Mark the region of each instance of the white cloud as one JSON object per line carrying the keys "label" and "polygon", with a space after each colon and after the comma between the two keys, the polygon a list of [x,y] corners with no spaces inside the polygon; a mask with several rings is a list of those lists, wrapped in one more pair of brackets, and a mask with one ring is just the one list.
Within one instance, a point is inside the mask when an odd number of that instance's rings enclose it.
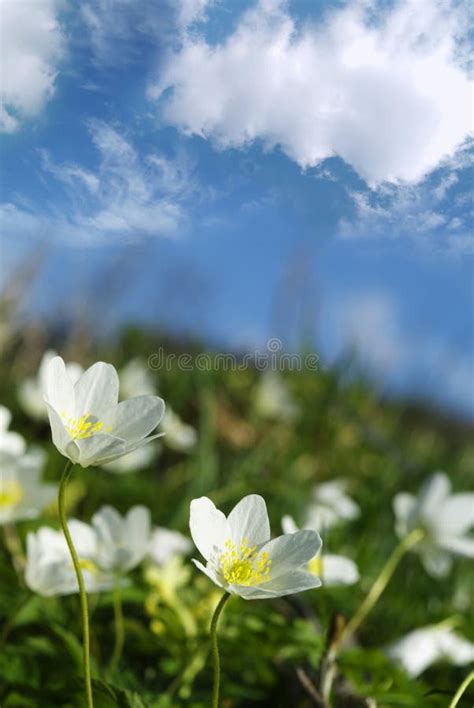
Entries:
{"label": "white cloud", "polygon": [[[470,185],[469,175],[462,172],[468,166],[468,160],[456,152],[453,158],[423,181],[415,185],[382,185],[376,190],[348,191],[355,212],[340,219],[337,235],[342,238],[350,239],[397,238],[401,236],[413,238],[419,245],[428,245],[431,250],[448,251],[458,254],[474,250],[474,236],[468,226],[473,216],[468,212],[470,206],[466,198],[466,185]],[[458,152],[466,155],[473,151],[467,149]],[[457,196],[452,193],[455,187],[458,192]]]}
{"label": "white cloud", "polygon": [[461,6],[455,8],[446,0],[402,0],[389,10],[377,9],[373,1],[350,2],[343,9],[327,11],[325,19],[318,24],[307,21],[297,26],[286,10],[286,3],[276,0],[262,0],[241,16],[236,29],[221,44],[213,45],[194,31],[186,36],[181,47],[171,55],[157,82],[149,87],[149,98],[163,100],[163,119],[188,133],[210,138],[221,148],[242,147],[260,139],[268,150],[277,146],[304,168],[317,165],[326,158],[336,155],[345,160],[372,186],[385,182],[417,182],[463,142],[471,129],[470,84],[463,68],[454,62],[461,55],[458,37],[462,34],[464,14]]}
{"label": "white cloud", "polygon": [[101,121],[90,121],[90,134],[99,156],[97,168],[93,170],[77,163],[57,164],[46,151],[39,151],[43,172],[55,180],[54,184],[48,183],[55,195],[54,202],[45,205],[45,210],[11,203],[0,205],[0,217],[6,238],[16,235],[45,237],[64,241],[72,245],[98,245],[119,240],[135,240],[141,237],[174,235],[183,223],[186,216],[182,204],[195,188],[190,172],[190,167],[183,155],[171,160],[155,153],[140,155],[131,143],[111,125]]}
{"label": "white cloud", "polygon": [[65,50],[65,38],[58,20],[60,0],[0,0],[1,34],[2,49],[1,54],[2,64],[0,98],[4,105],[0,111],[0,131],[12,133],[19,129],[22,122],[37,115],[54,92],[59,65]]}

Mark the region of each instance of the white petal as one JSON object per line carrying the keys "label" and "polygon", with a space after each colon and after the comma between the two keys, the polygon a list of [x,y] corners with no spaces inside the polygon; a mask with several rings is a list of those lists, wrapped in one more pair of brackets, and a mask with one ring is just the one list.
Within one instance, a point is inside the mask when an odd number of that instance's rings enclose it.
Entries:
{"label": "white petal", "polygon": [[146,507],[142,505],[136,505],[128,511],[126,516],[127,538],[127,543],[134,551],[131,561],[134,565],[129,565],[128,570],[140,563],[147,553],[150,538],[151,528],[151,517],[150,510]]}
{"label": "white petal", "polygon": [[104,418],[104,430],[111,426],[111,431],[114,436],[119,437],[130,443],[138,441],[146,437],[150,432],[156,428],[163,416],[165,406],[163,400],[156,396],[145,395],[141,396],[121,402],[115,407],[108,411]]}
{"label": "white petal", "polygon": [[119,382],[117,373],[115,369],[112,365],[101,362],[97,362],[83,373],[74,386],[75,400],[75,417],[78,418],[85,414],[91,414],[101,420],[108,410],[117,405],[118,400]]}
{"label": "white petal", "polygon": [[474,493],[459,493],[451,496],[445,500],[441,508],[437,523],[438,528],[448,535],[462,535],[474,525]]}
{"label": "white petal", "polygon": [[444,536],[438,540],[438,544],[443,548],[452,552],[458,555],[467,557],[474,558],[474,538],[459,536]]}
{"label": "white petal", "polygon": [[464,665],[474,661],[474,644],[456,634],[451,630],[441,633],[438,639],[438,643],[442,656],[448,659],[453,663],[457,665]]}
{"label": "white petal", "polygon": [[297,532],[299,529],[294,520],[290,515],[283,516],[281,524],[284,534],[289,534]]}
{"label": "white petal", "polygon": [[270,528],[268,515],[266,505],[264,499],[258,495],[248,495],[241,500],[232,510],[227,519],[231,534],[231,539],[238,548],[245,538],[249,545],[259,545],[267,542],[270,538]]}
{"label": "white petal", "polygon": [[196,546],[202,555],[207,561],[215,548],[221,548],[226,540],[230,538],[230,529],[225,516],[221,511],[217,509],[212,501],[206,497],[201,497],[191,501],[190,510],[190,529],[191,535]]}
{"label": "white petal", "polygon": [[358,582],[360,576],[357,566],[351,559],[339,555],[327,554],[322,556],[322,568],[321,577],[324,585],[329,586],[350,585]]}
{"label": "white petal", "polygon": [[312,530],[301,530],[295,533],[283,535],[272,540],[267,543],[261,548],[261,552],[267,552],[271,561],[271,567],[270,576],[273,579],[299,568],[309,562],[320,550],[322,543],[318,533]]}
{"label": "white petal", "polygon": [[47,370],[45,399],[58,413],[67,412],[70,416],[74,408],[74,404],[75,398],[73,385],[66,371],[65,363],[61,357],[55,357],[49,362]]}
{"label": "white petal", "polygon": [[433,631],[431,627],[413,631],[392,645],[387,652],[390,657],[399,661],[410,676],[415,677],[420,674],[438,658],[438,650],[434,640]]}
{"label": "white petal", "polygon": [[78,461],[80,454],[79,447],[71,438],[63,423],[63,422],[60,416],[52,406],[48,403],[47,405],[48,413],[52,434],[53,443],[60,452],[71,459],[74,463]]}
{"label": "white petal", "polygon": [[441,506],[449,495],[451,487],[450,481],[446,474],[442,472],[438,472],[431,476],[424,484],[420,492],[418,506],[418,513],[425,518],[438,515]]}
{"label": "white petal", "polygon": [[160,565],[164,565],[169,560],[177,555],[186,555],[191,551],[192,545],[191,541],[184,535],[176,531],[161,527],[158,527],[152,532],[148,550],[151,559]]}
{"label": "white petal", "polygon": [[270,599],[274,597],[279,597],[300,592],[319,587],[321,586],[321,581],[314,575],[304,570],[294,570],[286,574],[257,586],[244,586],[236,585],[232,587],[233,591],[245,599]]}
{"label": "white petal", "polygon": [[82,467],[87,467],[93,465],[100,465],[101,463],[118,457],[125,453],[125,444],[123,440],[108,434],[95,434],[88,438],[76,439],[75,444],[79,449],[80,453],[78,461]]}
{"label": "white petal", "polygon": [[69,530],[75,546],[78,556],[92,560],[96,553],[97,545],[97,536],[95,530],[88,524],[76,519],[70,519],[68,522]]}
{"label": "white petal", "polygon": [[205,566],[198,560],[192,558],[192,561],[198,569],[202,571],[206,575],[217,585],[220,587],[224,587],[216,572],[212,568]]}
{"label": "white petal", "polygon": [[398,535],[402,536],[406,534],[410,526],[410,520],[417,506],[417,500],[415,496],[409,493],[401,492],[396,495],[393,500],[393,507],[396,518],[396,528]]}

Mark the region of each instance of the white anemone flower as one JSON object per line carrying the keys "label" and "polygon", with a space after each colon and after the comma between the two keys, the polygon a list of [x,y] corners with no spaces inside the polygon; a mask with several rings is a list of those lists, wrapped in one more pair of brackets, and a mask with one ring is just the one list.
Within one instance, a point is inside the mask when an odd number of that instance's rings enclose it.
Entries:
{"label": "white anemone flower", "polygon": [[12,416],[9,410],[5,406],[0,406],[0,453],[6,453],[13,456],[24,454],[26,447],[26,443],[23,437],[18,433],[9,430],[9,426],[11,422]]}
{"label": "white anemone flower", "polygon": [[260,495],[248,495],[239,502],[227,517],[205,496],[191,501],[190,516],[190,531],[196,546],[207,562],[206,567],[199,561],[193,559],[194,564],[216,584],[228,592],[249,600],[278,597],[318,587],[322,582],[306,570],[306,564],[318,553],[322,542],[316,531],[303,530],[293,534],[283,535],[271,540],[269,521],[265,501]]}
{"label": "white anemone flower", "polygon": [[164,566],[170,560],[178,556],[188,555],[192,548],[192,544],[189,538],[176,531],[162,527],[156,527],[152,532],[148,548],[148,557],[160,566]]}
{"label": "white anemone flower", "polygon": [[[62,532],[48,527],[42,527],[34,533],[30,532],[27,537],[27,558],[25,574],[25,582],[31,590],[45,597],[70,594],[79,592],[79,586],[67,544]],[[113,577],[102,572],[96,563],[97,549],[97,536],[94,529],[89,525],[77,520],[71,519],[68,525],[79,559],[85,585],[87,592],[97,592],[110,589],[115,585]]]}
{"label": "white anemone flower", "polygon": [[[325,553],[318,553],[315,557],[310,560],[307,566],[308,571],[321,578],[323,586],[344,586],[351,585],[359,581],[360,577],[357,565],[353,560],[345,556]],[[282,528],[285,534],[295,533],[300,530],[291,516],[287,515],[282,518]]]}
{"label": "white anemone flower", "polygon": [[268,370],[263,373],[258,383],[256,391],[255,404],[258,413],[264,417],[271,419],[275,419],[290,422],[298,418],[300,412],[300,408],[294,400],[290,391],[284,379],[275,371]]}
{"label": "white anemone flower", "polygon": [[9,523],[38,517],[43,509],[53,501],[57,494],[57,485],[42,482],[40,478],[45,457],[42,451],[38,449],[20,456],[15,456],[0,452],[0,524]]}
{"label": "white anemone flower", "polygon": [[140,447],[127,454],[101,466],[105,469],[116,474],[126,474],[132,472],[136,472],[149,467],[158,454],[160,449],[159,444],[152,442],[151,443]]}
{"label": "white anemone flower", "polygon": [[153,395],[157,393],[154,379],[145,361],[141,357],[137,357],[130,360],[125,366],[120,369],[120,391],[123,398],[133,398],[142,395]]}
{"label": "white anemone flower", "polygon": [[451,482],[445,473],[439,472],[430,477],[420,491],[418,497],[407,493],[400,493],[395,496],[393,505],[396,518],[396,532],[400,537],[404,537],[413,530],[419,528],[425,532],[424,538],[414,547],[414,551],[419,553],[427,572],[436,577],[443,577],[449,573],[452,563],[452,555],[456,555],[474,558],[474,537],[467,532],[474,526],[474,492],[451,494]]}
{"label": "white anemone flower", "polygon": [[137,397],[118,403],[119,382],[117,372],[113,366],[102,362],[98,362],[85,371],[74,385],[67,373],[64,361],[59,356],[49,362],[47,373],[46,400],[52,432],[53,441],[59,451],[73,462],[85,467],[103,464],[114,460],[130,452],[156,438],[162,434],[149,435],[161,421],[164,411],[164,401],[157,396],[147,395]]}
{"label": "white anemone flower", "polygon": [[347,484],[346,480],[339,479],[323,483],[314,487],[312,494],[312,501],[307,510],[304,526],[311,528],[317,528],[321,533],[340,524],[340,523],[353,520],[359,517],[360,513],[360,508],[346,493]]}
{"label": "white anemone flower", "polygon": [[197,441],[197,431],[190,425],[184,423],[178,415],[168,407],[167,408],[163,417],[161,426],[164,434],[165,434],[164,441],[168,447],[180,452],[189,452],[195,445]]}
{"label": "white anemone flower", "polygon": [[474,644],[453,631],[452,626],[444,622],[437,625],[429,626],[412,631],[389,647],[387,651],[389,656],[399,662],[410,676],[416,677],[433,664],[443,661],[457,665],[465,665],[474,661]]}
{"label": "white anemone flower", "polygon": [[147,552],[150,539],[150,510],[143,506],[138,505],[131,508],[123,517],[112,506],[103,506],[92,518],[92,525],[97,535],[97,549],[95,561],[101,570],[119,575],[128,572],[141,563]]}
{"label": "white anemone flower", "polygon": [[[43,356],[36,377],[29,377],[25,379],[19,384],[18,391],[18,397],[20,404],[25,412],[33,418],[37,420],[48,420],[48,410],[44,398],[46,392],[47,378],[47,373],[49,364],[58,354],[52,350],[47,350]],[[66,363],[66,370],[69,377],[73,384],[77,381],[84,371],[83,367],[79,363],[73,362]]]}

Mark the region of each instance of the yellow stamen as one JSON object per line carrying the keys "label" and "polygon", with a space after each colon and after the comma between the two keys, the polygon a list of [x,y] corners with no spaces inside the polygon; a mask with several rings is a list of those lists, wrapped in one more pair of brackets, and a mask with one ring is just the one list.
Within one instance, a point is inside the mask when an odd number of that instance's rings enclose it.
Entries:
{"label": "yellow stamen", "polygon": [[323,570],[323,561],[322,556],[318,555],[309,561],[308,566],[308,571],[317,576],[322,576]]}
{"label": "yellow stamen", "polygon": [[247,586],[255,586],[270,580],[270,574],[271,560],[266,552],[257,553],[257,546],[248,546],[246,539],[243,539],[238,549],[231,540],[226,541],[224,545],[227,550],[219,556],[220,570],[225,580],[230,584],[237,584]]}
{"label": "yellow stamen", "polygon": [[[90,413],[86,413],[79,418],[76,418],[69,416],[64,412],[61,413],[62,417],[69,435],[74,439],[83,439],[88,438],[96,434],[103,432],[103,422],[97,419]],[[108,433],[112,430],[112,426],[108,426],[106,430]]]}
{"label": "yellow stamen", "polygon": [[82,570],[86,570],[92,574],[98,574],[98,571],[99,572],[97,567],[91,560],[87,559],[79,559],[79,564]]}
{"label": "yellow stamen", "polygon": [[23,497],[23,487],[15,480],[2,480],[0,487],[0,507],[12,507],[18,505],[21,501]]}

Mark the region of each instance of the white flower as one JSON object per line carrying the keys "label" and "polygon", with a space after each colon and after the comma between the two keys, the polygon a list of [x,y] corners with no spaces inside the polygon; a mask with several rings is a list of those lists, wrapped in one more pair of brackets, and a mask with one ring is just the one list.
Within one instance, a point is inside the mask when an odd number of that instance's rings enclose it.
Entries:
{"label": "white flower", "polygon": [[188,554],[192,548],[192,543],[188,538],[179,532],[162,527],[156,527],[152,533],[148,548],[148,556],[156,563],[161,566],[165,565],[169,560],[177,556]]}
{"label": "white flower", "polygon": [[160,449],[157,443],[151,442],[151,443],[140,447],[127,454],[108,463],[101,464],[103,468],[117,474],[123,474],[131,472],[135,472],[145,468],[149,467],[152,462],[157,455]]}
{"label": "white flower", "polygon": [[0,406],[0,453],[6,453],[10,455],[22,455],[26,449],[26,443],[23,437],[19,434],[8,430],[12,417],[10,412],[5,406]]}
{"label": "white flower", "polygon": [[44,454],[39,449],[20,456],[15,456],[0,452],[0,524],[34,518],[40,515],[41,511],[55,499],[57,492],[57,487],[53,484],[43,483],[40,479],[41,472],[44,464]]}
{"label": "white flower", "polygon": [[424,627],[411,632],[388,648],[388,655],[401,663],[407,673],[415,678],[431,665],[439,661],[445,661],[457,665],[465,665],[474,661],[474,644],[455,633],[450,625],[441,624]]}
{"label": "white flower", "polygon": [[[358,568],[355,562],[349,558],[341,555],[323,553],[319,552],[315,557],[310,560],[307,566],[308,571],[321,578],[323,586],[342,586],[351,585],[357,582],[360,578]],[[282,519],[282,530],[287,534],[298,532],[298,528],[291,516],[284,516]]]}
{"label": "white flower", "polygon": [[227,518],[206,496],[191,501],[190,518],[190,531],[195,544],[207,562],[206,566],[197,560],[193,560],[196,566],[216,584],[230,593],[249,599],[270,598],[291,594],[320,586],[320,580],[306,570],[305,566],[317,553],[321,546],[321,539],[315,531],[305,530],[270,540],[270,527],[265,501],[259,495],[250,495],[245,497],[236,505]]}
{"label": "white flower", "polygon": [[176,413],[167,407],[162,420],[162,429],[165,436],[164,441],[168,447],[181,452],[188,452],[193,448],[197,440],[197,432],[192,426],[184,423]]}
{"label": "white flower", "polygon": [[294,400],[284,380],[277,372],[268,370],[263,373],[257,386],[255,402],[257,410],[262,416],[273,419],[279,419],[285,421],[293,421],[300,415],[300,408]]}
{"label": "white flower", "polygon": [[[29,588],[35,592],[47,597],[75,593],[79,591],[78,583],[68,547],[63,533],[48,527],[42,527],[37,532],[27,534],[27,558],[25,574],[25,581]],[[110,576],[101,572],[96,563],[97,547],[97,537],[95,531],[88,525],[80,521],[73,519],[68,522],[69,529],[80,561],[85,586],[88,592],[96,592],[112,588],[115,580]]]}
{"label": "white flower", "polygon": [[156,396],[145,395],[118,403],[119,380],[115,368],[111,365],[99,362],[88,368],[75,384],[69,379],[64,362],[60,357],[56,357],[49,363],[47,373],[46,400],[52,432],[53,441],[59,451],[73,462],[85,467],[104,464],[130,452],[156,438],[159,434],[149,436],[159,423],[164,413],[164,402]]}
{"label": "white flower", "polygon": [[[21,382],[18,389],[18,397],[20,404],[26,413],[38,420],[48,420],[48,410],[44,398],[46,391],[48,364],[57,356],[56,352],[52,350],[47,350],[43,356],[36,377],[30,377]],[[77,381],[82,374],[84,370],[80,364],[73,362],[66,363],[66,370],[69,377],[73,384]]]}
{"label": "white flower", "polygon": [[145,361],[138,356],[128,362],[120,371],[120,391],[121,395],[124,399],[137,397],[143,395],[153,395],[157,392],[153,377]]}
{"label": "white flower", "polygon": [[92,518],[92,525],[95,530],[97,538],[97,545],[95,561],[101,570],[118,574],[125,573],[140,564],[147,553],[150,537],[150,512],[146,507],[137,505],[131,508],[123,518],[112,506],[103,506]]}
{"label": "white flower", "polygon": [[315,487],[312,494],[312,502],[308,508],[304,525],[306,527],[313,528],[317,528],[321,533],[345,521],[349,521],[359,517],[360,511],[359,507],[346,493],[346,481],[340,479],[323,483]]}
{"label": "white flower", "polygon": [[396,518],[396,532],[402,538],[417,527],[425,531],[425,537],[414,548],[420,555],[426,570],[435,577],[447,576],[452,566],[452,554],[474,558],[474,537],[467,534],[474,524],[474,493],[462,493],[450,494],[451,485],[446,473],[438,472],[430,477],[420,491],[418,497],[407,493],[398,493],[394,499],[394,510]]}

